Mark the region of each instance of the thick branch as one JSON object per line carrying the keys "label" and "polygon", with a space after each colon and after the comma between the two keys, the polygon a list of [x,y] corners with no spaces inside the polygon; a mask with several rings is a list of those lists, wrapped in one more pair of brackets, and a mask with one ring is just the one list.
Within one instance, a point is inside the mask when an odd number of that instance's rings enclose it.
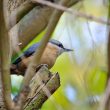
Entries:
{"label": "thick branch", "polygon": [[[3,98],[3,87],[2,87],[1,73],[0,73],[0,110],[6,110],[6,107],[4,102],[4,98]],[[1,71],[0,71],[1,72]]]}
{"label": "thick branch", "polygon": [[10,109],[12,108],[11,92],[11,86],[10,71],[10,58],[11,60],[10,47],[11,47],[10,44],[10,38],[8,34],[8,32],[6,26],[6,22],[4,18],[5,18],[4,15],[4,13],[7,13],[2,11],[5,11],[2,9],[7,8],[5,7],[3,8],[3,3],[4,3],[8,3],[4,0],[5,1],[3,2],[3,0],[1,0],[0,3],[0,21],[1,25],[0,32],[0,53],[1,69],[1,75],[3,91],[4,100],[7,108]]}
{"label": "thick branch", "polygon": [[27,98],[26,103],[24,107],[24,110],[31,110],[36,109],[36,110],[40,109],[40,108],[45,101],[53,94],[60,85],[60,79],[58,74],[57,73],[53,75],[52,75],[46,67],[42,67],[36,74],[33,78],[30,83],[30,86],[31,90]]}
{"label": "thick branch", "polygon": [[[19,39],[19,43],[20,42],[23,44],[19,47],[23,48],[32,40],[34,39],[32,38],[36,38],[34,37],[39,34],[43,29],[44,31],[44,29],[47,25],[48,22],[50,18],[51,12],[52,14],[52,9],[49,7],[42,7],[44,8],[38,7],[36,7],[26,15],[21,21],[10,30],[10,32],[9,32],[13,40],[14,43],[15,41],[15,39]],[[16,43],[15,48],[17,45]]]}

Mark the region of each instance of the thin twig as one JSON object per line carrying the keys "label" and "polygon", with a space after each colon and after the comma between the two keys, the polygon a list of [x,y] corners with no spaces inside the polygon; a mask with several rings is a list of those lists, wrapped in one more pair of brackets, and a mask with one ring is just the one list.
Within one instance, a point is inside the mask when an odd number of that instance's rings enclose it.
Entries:
{"label": "thin twig", "polygon": [[82,12],[76,11],[78,10],[68,9],[68,8],[61,5],[59,5],[54,3],[48,2],[50,1],[38,0],[32,0],[33,3],[37,3],[36,2],[49,6],[59,10],[65,11],[71,14],[76,16],[85,18],[89,20],[95,21],[100,23],[110,25],[110,19],[107,20],[107,21],[103,19],[99,18],[89,14],[86,14]]}

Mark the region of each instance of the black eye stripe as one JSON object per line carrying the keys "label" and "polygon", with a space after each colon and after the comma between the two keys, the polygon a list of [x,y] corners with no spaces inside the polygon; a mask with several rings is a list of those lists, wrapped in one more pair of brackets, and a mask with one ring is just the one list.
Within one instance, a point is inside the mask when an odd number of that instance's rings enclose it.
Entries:
{"label": "black eye stripe", "polygon": [[58,41],[54,39],[51,39],[49,42],[59,47],[64,48],[64,47],[61,42]]}
{"label": "black eye stripe", "polygon": [[63,47],[63,45],[61,44],[57,45],[60,47]]}

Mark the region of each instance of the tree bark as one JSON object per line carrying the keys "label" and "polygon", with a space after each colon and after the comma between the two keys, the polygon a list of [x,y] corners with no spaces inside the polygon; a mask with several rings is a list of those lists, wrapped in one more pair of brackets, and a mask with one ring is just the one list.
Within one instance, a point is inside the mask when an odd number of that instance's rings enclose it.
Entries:
{"label": "tree bark", "polygon": [[0,72],[0,110],[6,110],[6,108],[3,97],[3,90],[1,78],[1,70]]}
{"label": "tree bark", "polygon": [[58,87],[59,89],[60,83],[60,78],[58,74],[59,73],[56,73],[52,74],[44,65],[35,75],[32,80],[31,79],[30,86],[31,90],[27,98],[24,108],[24,110],[31,110],[36,109],[36,110],[40,109],[43,103],[55,92]]}

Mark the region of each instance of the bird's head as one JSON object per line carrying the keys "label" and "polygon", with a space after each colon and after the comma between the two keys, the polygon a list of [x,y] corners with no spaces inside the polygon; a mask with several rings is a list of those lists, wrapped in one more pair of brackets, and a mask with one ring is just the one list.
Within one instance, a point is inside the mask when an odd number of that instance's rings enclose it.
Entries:
{"label": "bird's head", "polygon": [[56,46],[58,51],[59,56],[60,55],[65,52],[69,52],[74,50],[66,48],[65,48],[62,43],[57,40],[53,39],[52,39],[48,42],[51,43],[52,46]]}

